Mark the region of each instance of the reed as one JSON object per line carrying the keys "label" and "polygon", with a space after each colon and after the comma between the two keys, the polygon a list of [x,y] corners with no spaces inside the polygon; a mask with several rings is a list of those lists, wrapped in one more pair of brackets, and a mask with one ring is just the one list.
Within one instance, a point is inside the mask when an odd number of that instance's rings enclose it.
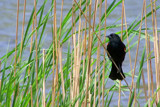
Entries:
{"label": "reed", "polygon": [[[102,79],[102,107],[104,107],[104,102],[105,104],[104,100],[105,88],[105,69],[106,71],[105,66],[106,61],[105,56],[106,52],[105,54],[105,50],[104,48],[103,57],[104,55],[103,64],[103,72],[102,76],[103,74]],[[105,22],[104,27],[106,28],[106,25],[107,27],[106,22],[107,20],[106,13],[105,11]],[[107,10],[107,0],[105,0],[105,10],[106,12]],[[105,44],[106,37],[107,36],[104,36],[104,42]],[[106,34],[106,29],[104,30],[104,35],[107,35]]]}
{"label": "reed", "polygon": [[[73,0],[71,8],[64,16],[65,7],[65,0],[61,0],[61,9],[58,8],[59,4],[56,0],[49,1],[45,0],[44,1],[41,6],[37,5],[40,1],[38,0],[34,0],[34,6],[28,22],[25,23],[26,18],[25,13],[27,10],[26,0],[24,0],[22,31],[21,34],[21,41],[18,43],[18,27],[19,23],[18,19],[19,9],[19,1],[17,1],[17,14],[15,46],[13,50],[8,51],[5,55],[0,58],[1,61],[0,66],[2,76],[0,79],[0,106],[12,106],[19,107],[17,106],[30,107],[38,106],[49,107],[47,106],[56,107],[68,106],[73,107],[95,107],[100,106],[104,107],[109,106],[127,106],[127,102],[128,100],[128,106],[154,106],[158,106],[160,93],[159,62],[159,48],[160,44],[158,35],[160,31],[157,27],[157,11],[160,7],[156,1],[150,0],[150,5],[146,5],[148,2],[144,0],[142,11],[137,19],[133,20],[131,24],[127,21],[126,5],[124,0],[115,1],[115,0],[108,2],[105,0],[94,0],[96,1],[88,0]],[[107,56],[106,45],[108,41],[106,37],[111,30],[116,28],[121,29],[114,33],[121,34],[121,38],[127,45],[127,49],[126,51],[129,56],[129,63],[126,65],[131,68],[124,71],[127,78],[122,81],[111,81],[108,76],[110,72],[111,62]],[[122,6],[122,13],[112,25],[107,24],[108,18],[118,6]],[[48,48],[44,49],[45,37],[47,29],[46,24],[51,26],[52,41],[47,42]],[[148,18],[152,18],[152,28],[148,27]],[[44,11],[47,3],[51,3],[47,12]],[[30,49],[28,55],[24,59],[26,49]],[[133,57],[131,52],[134,52],[133,48],[137,48]],[[128,99],[125,103],[121,102],[124,98]],[[137,34],[138,40],[134,40]],[[146,101],[142,105],[140,101]],[[60,12],[60,17],[58,16],[58,12]],[[152,29],[153,36],[150,32]],[[134,61],[134,69],[132,64]],[[154,68],[156,72],[154,74]],[[130,78],[133,81],[129,81]],[[154,84],[156,85],[154,89]],[[115,104],[115,99],[117,100]],[[152,46],[153,43],[154,49]],[[147,79],[145,76],[146,73]]]}
{"label": "reed", "polygon": [[[147,25],[146,11],[146,1],[144,0],[144,5],[145,5],[144,9],[145,15],[145,29],[146,27],[145,32],[145,41],[146,45],[145,43],[146,49],[146,54],[148,58],[148,38]],[[150,76],[149,65],[149,61],[147,57],[147,69],[148,83],[148,98],[150,98]],[[149,101],[149,107],[150,105],[150,99]]]}
{"label": "reed", "polygon": [[36,5],[36,0],[34,0],[34,9],[35,7],[34,12],[34,16],[35,30],[35,44],[36,56],[36,60],[35,64],[36,62],[36,67],[35,72],[36,70],[36,93],[37,97],[36,100],[37,98],[36,102],[36,106],[38,107],[39,105],[38,92],[38,48],[37,44],[38,46],[37,42],[38,40],[37,35],[38,37],[37,32],[37,22],[36,9],[37,8]]}
{"label": "reed", "polygon": [[[97,55],[97,64],[98,78],[98,106],[100,107],[101,105],[101,97],[100,92],[101,94],[101,89],[100,80],[101,82],[100,77],[100,52],[101,54],[100,47],[100,43],[98,40],[98,44]],[[98,35],[100,38],[101,32],[101,21],[102,7],[102,0],[100,0],[99,7],[99,31]]]}
{"label": "reed", "polygon": [[[91,69],[90,65],[91,67],[91,58],[92,44],[92,40],[91,29],[89,26],[89,32],[88,45],[88,56],[87,69],[87,79],[86,83],[87,81],[86,86],[86,92],[85,103],[85,107],[87,106],[88,93],[89,83],[90,67]],[[91,22],[91,3],[93,2],[90,2],[89,7],[89,21],[90,19],[89,24],[90,26]]]}

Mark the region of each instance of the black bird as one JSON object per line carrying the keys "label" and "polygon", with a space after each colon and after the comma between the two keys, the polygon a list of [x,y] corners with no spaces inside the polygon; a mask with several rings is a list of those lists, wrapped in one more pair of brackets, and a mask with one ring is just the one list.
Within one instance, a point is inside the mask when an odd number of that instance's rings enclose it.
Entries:
{"label": "black bird", "polygon": [[[126,52],[125,53],[126,48],[125,44],[121,41],[120,37],[116,34],[113,33],[111,34],[108,36],[107,36],[109,39],[109,43],[107,45],[107,50],[109,53],[111,57],[110,59],[111,61],[112,63],[112,66],[111,71],[109,77],[110,79],[114,80],[118,79],[119,80],[123,80],[123,77],[124,77],[125,79],[125,76],[122,69],[122,63],[124,60]],[[113,62],[113,60],[112,62],[113,59],[116,64],[118,66],[119,70],[118,70]],[[121,75],[120,73],[121,71]],[[122,74],[123,76],[122,78]],[[111,59],[112,58],[112,59],[112,61]]]}

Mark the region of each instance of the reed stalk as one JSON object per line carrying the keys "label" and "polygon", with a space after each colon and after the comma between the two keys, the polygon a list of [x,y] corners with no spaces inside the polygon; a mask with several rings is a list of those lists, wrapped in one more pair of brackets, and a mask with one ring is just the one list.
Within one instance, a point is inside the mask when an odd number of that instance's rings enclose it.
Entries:
{"label": "reed stalk", "polygon": [[[91,58],[92,44],[92,40],[91,29],[89,26],[89,32],[88,45],[88,62],[87,66],[88,64],[87,74],[87,78],[86,91],[85,103],[85,107],[87,106],[88,93],[89,81],[90,70],[91,62]],[[91,2],[89,5],[89,21],[90,19],[89,24],[90,26],[91,22]]]}
{"label": "reed stalk", "polygon": [[[100,52],[101,54],[100,47],[100,43],[98,40],[98,44],[97,55],[97,65],[98,69],[97,67],[98,75],[98,106],[100,107],[101,105],[100,106],[101,103],[101,99],[100,101],[101,95],[100,96],[101,90],[100,80],[101,82],[100,77]],[[98,35],[100,39],[101,33],[101,21],[102,7],[102,0],[100,0],[99,7],[99,34]]]}
{"label": "reed stalk", "polygon": [[[105,50],[104,48],[103,57],[104,55],[103,62],[103,68],[102,77],[103,75],[102,80],[102,107],[104,107],[104,102],[105,104],[104,100],[104,96],[105,92],[104,94],[105,86],[105,69],[106,71],[105,66],[106,61],[105,56]],[[105,11],[108,11],[107,10],[107,0],[105,0]],[[106,12],[105,13],[105,22],[104,27],[106,28],[107,24],[106,26],[106,18],[107,20]],[[105,34],[106,36],[106,29],[104,31],[104,44],[105,42],[106,38]]]}
{"label": "reed stalk", "polygon": [[[70,85],[71,83],[70,87],[71,93],[70,91],[71,101],[73,104],[74,94],[74,74],[73,70],[74,70],[73,60],[72,59],[75,57],[73,56],[75,55],[71,54],[71,67],[70,78]],[[72,11],[72,32],[71,45],[71,52],[73,51],[73,39],[75,26],[74,20],[75,22],[75,14],[76,16],[75,11],[75,6],[73,2]],[[72,106],[71,104],[70,107]]]}
{"label": "reed stalk", "polygon": [[[94,96],[93,107],[97,106],[96,105],[95,102],[96,104],[96,94],[97,84],[96,86],[97,80],[97,67],[96,65],[95,73],[95,77],[94,90]],[[94,30],[95,24],[96,16],[98,4],[98,0],[95,1],[94,11],[93,24],[93,28]],[[92,37],[93,35],[93,31],[92,32]],[[86,17],[85,19],[87,20]],[[90,26],[89,25],[89,27],[90,27]]]}
{"label": "reed stalk", "polygon": [[[92,98],[90,97],[92,97],[91,90],[89,90],[89,102],[88,106],[91,107],[92,106],[91,103]],[[93,79],[92,80],[92,75],[89,75],[89,86],[91,86],[91,83]],[[90,74],[94,73],[93,72],[93,65],[91,66],[91,70]],[[93,62],[93,57],[91,60],[91,65]]]}
{"label": "reed stalk", "polygon": [[[154,89],[153,84],[154,86],[153,81],[153,74],[152,67],[151,54],[149,57],[150,72],[151,78],[151,83],[152,93],[152,97],[154,93]],[[148,49],[149,47],[148,51],[150,51],[147,53],[151,53],[150,38],[148,35]]]}
{"label": "reed stalk", "polygon": [[[158,81],[159,83],[158,76],[158,70],[157,67],[158,69],[157,61],[158,63],[157,58],[157,42],[155,42],[157,39],[156,26],[156,21],[154,20],[156,20],[155,16],[153,12],[153,2],[154,1],[150,0],[151,7],[152,19],[153,35],[154,41],[154,49],[155,61],[155,65],[156,79],[156,87],[158,90]],[[156,102],[160,101],[159,100],[159,97],[157,92],[157,97]],[[156,11],[156,10],[155,9],[155,11]]]}
{"label": "reed stalk", "polygon": [[21,58],[23,45],[24,31],[25,19],[26,5],[26,0],[24,0],[24,5],[23,14],[23,18],[22,29],[21,38],[21,42],[20,53],[18,62],[19,62]]}
{"label": "reed stalk", "polygon": [[65,98],[65,90],[64,83],[65,85],[64,80],[63,71],[62,58],[62,48],[59,48],[59,55],[60,69],[61,77],[62,87],[62,91],[63,95],[62,93],[63,97],[63,101]]}
{"label": "reed stalk", "polygon": [[[146,0],[144,0],[145,9],[144,7],[145,15],[145,44],[146,48],[147,62],[147,69],[148,83],[148,98],[150,98],[150,76],[149,66],[148,53],[149,52],[148,49],[148,38],[147,25],[147,20],[146,13],[147,15],[146,8]],[[149,107],[150,105],[150,99],[149,100]]]}
{"label": "reed stalk", "polygon": [[56,71],[55,80],[56,84],[55,85],[56,87],[55,88],[57,91],[57,97],[56,95],[57,99],[57,106],[59,106],[59,102],[58,104],[59,100],[59,94],[58,85],[59,87],[58,80],[59,80],[58,76],[59,72],[58,73],[59,69],[58,64],[59,62],[58,61],[59,57],[58,44],[57,29],[57,21],[56,10],[57,12],[56,7],[56,0],[54,0],[54,29],[55,43],[55,50],[56,64]]}
{"label": "reed stalk", "polygon": [[[159,74],[160,76],[159,68],[160,62],[159,57],[160,59],[159,54],[159,53],[158,49],[159,51],[158,46],[158,41],[157,43],[158,39],[157,28],[157,18],[156,5],[156,1],[154,0],[154,7],[155,13],[154,11],[155,15],[154,13],[155,17],[154,15],[155,23],[155,42],[154,40],[156,47],[155,45],[156,50],[156,54],[157,58],[156,57],[157,61],[157,69],[156,67],[157,71],[157,81],[158,79],[157,84],[157,88],[160,87],[160,81]],[[157,95],[158,93],[157,98],[157,102],[159,102],[160,100],[160,91],[158,91]]]}
{"label": "reed stalk", "polygon": [[63,71],[62,58],[62,46],[60,46],[61,32],[62,25],[61,27],[62,23],[63,11],[63,4],[64,0],[62,0],[61,8],[61,12],[60,25],[59,36],[58,45],[59,51],[59,55],[60,69],[61,77],[62,85],[63,99],[64,101],[65,97],[65,93],[64,80]]}
{"label": "reed stalk", "polygon": [[[130,48],[129,40],[128,36],[129,37],[127,23],[126,14],[125,9],[124,0],[122,2],[122,14],[124,14],[125,26],[125,27],[127,38],[128,50],[129,56],[130,66],[132,73],[133,73],[132,68],[133,70],[132,65],[131,55]],[[122,31],[123,27],[122,26],[121,31],[123,34],[123,29]],[[122,25],[124,24],[122,23],[121,23]],[[131,74],[133,75],[135,74]],[[124,11],[124,12],[123,13],[123,11]]]}
{"label": "reed stalk", "polygon": [[[70,107],[72,106],[71,103],[72,105],[73,97],[73,81],[72,74],[73,76],[72,70],[73,72],[72,67],[73,69],[72,64],[73,64],[72,59],[72,53],[71,56],[71,66],[70,79],[70,96],[71,102]],[[69,42],[70,44],[71,39]],[[72,23],[72,25],[73,25],[73,24]],[[72,47],[72,46],[71,45],[71,47]]]}
{"label": "reed stalk", "polygon": [[55,54],[55,47],[56,49],[55,44],[55,38],[56,34],[55,25],[56,20],[55,22],[56,18],[55,19],[56,15],[56,10],[55,12],[56,8],[56,0],[54,0],[54,11],[53,24],[53,55],[52,60],[53,58],[52,70],[53,74],[52,81],[52,107],[56,106],[55,105],[55,95],[56,97],[55,93],[56,89],[55,90],[56,86],[55,88],[56,85],[53,83],[57,83],[55,81],[55,76],[54,72],[55,66],[55,59],[54,59],[56,55]]}
{"label": "reed stalk", "polygon": [[[85,69],[86,59],[85,61],[86,55],[86,47],[87,43],[86,45],[87,41],[87,22],[85,18],[85,24],[84,37],[83,48],[84,46],[83,51],[83,74],[82,72],[83,76],[83,80],[86,81],[84,80],[85,76]],[[87,16],[88,10],[88,4],[87,6],[88,0],[86,0],[86,6],[85,4],[86,9],[85,13]]]}
{"label": "reed stalk", "polygon": [[121,41],[123,38],[122,39],[123,36],[123,25],[124,13],[124,0],[122,0],[122,7],[121,20]]}
{"label": "reed stalk", "polygon": [[[76,52],[75,56],[76,54],[75,59],[76,57],[75,61],[74,65],[75,63],[75,88],[76,94],[74,95],[79,96],[79,78],[80,74],[79,76],[80,72],[80,66],[81,62],[80,64],[81,60],[81,51],[82,47],[80,50],[81,45],[80,47],[81,43],[80,45],[81,41],[80,37],[81,31],[80,33],[81,27],[81,13],[79,10],[79,24],[78,29],[78,33],[77,37],[78,35],[78,40],[75,42],[77,42],[77,46],[73,49],[76,49],[75,54]],[[75,106],[78,107],[79,105],[79,99],[78,99]],[[79,2],[80,4],[80,8],[81,6],[81,0]]]}
{"label": "reed stalk", "polygon": [[142,71],[142,79],[144,92],[146,103],[148,99],[147,96],[146,86],[145,79],[143,71],[143,68]]}
{"label": "reed stalk", "polygon": [[[18,35],[18,27],[19,23],[18,25],[19,17],[19,0],[17,0],[17,15],[16,19],[17,17],[16,22],[16,31],[15,44],[15,56],[14,69],[14,78],[16,76],[16,72],[17,60],[17,49]],[[14,88],[15,86],[16,80],[15,82],[14,80]],[[15,98],[16,100],[15,90],[14,93]],[[13,99],[11,98],[10,98],[11,100]],[[11,104],[11,103],[10,102],[10,104]]]}
{"label": "reed stalk", "polygon": [[[137,44],[136,55],[134,65],[133,74],[132,72],[132,77],[131,90],[133,88],[134,80],[135,71],[136,67],[138,54],[139,50],[139,46],[140,42],[141,34],[142,23],[144,11],[144,0],[143,2],[143,6],[142,10],[141,19],[139,30],[138,43]],[[130,95],[131,97],[131,92]]]}
{"label": "reed stalk", "polygon": [[38,39],[37,35],[38,37],[37,32],[37,22],[36,9],[36,0],[34,0],[34,9],[35,7],[34,14],[34,19],[35,23],[34,21],[35,25],[35,43],[36,57],[36,69],[35,67],[36,75],[36,93],[37,97],[36,100],[37,98],[36,102],[36,106],[39,107],[38,100],[39,102],[38,95],[38,46],[37,43]]}

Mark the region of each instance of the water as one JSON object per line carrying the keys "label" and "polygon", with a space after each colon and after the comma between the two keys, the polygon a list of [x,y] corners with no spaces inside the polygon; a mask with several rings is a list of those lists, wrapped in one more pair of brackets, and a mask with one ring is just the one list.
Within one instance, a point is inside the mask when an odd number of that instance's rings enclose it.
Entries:
{"label": "water", "polygon": [[[1,46],[0,53],[0,57],[1,57],[6,54],[7,50],[12,50],[15,46],[16,26],[16,20],[17,0],[1,0],[0,5],[0,38],[1,36],[0,43],[0,48]],[[129,26],[133,21],[136,18],[140,19],[141,14],[143,3],[143,1],[135,0],[126,0],[125,2],[125,6],[127,21],[127,25]],[[107,24],[108,26],[113,24],[117,19],[117,18],[121,16],[121,5],[119,5],[112,13],[107,19]],[[19,23],[19,28],[18,39],[19,43],[21,38],[20,39],[22,29],[23,13],[23,7],[24,1],[20,0]],[[27,23],[31,14],[34,5],[33,0],[27,0],[26,15],[25,25],[27,25]],[[50,43],[52,42],[51,38],[52,38],[51,32],[51,28],[50,24],[47,27],[45,32],[47,44],[44,44],[44,48],[48,48]],[[72,7],[72,1],[68,0],[64,0],[64,8],[63,15],[65,16],[68,12],[71,7]],[[123,65],[123,68],[125,72],[129,72],[130,70],[128,53],[127,52],[126,57],[126,58]],[[61,1],[57,0],[57,24],[59,24],[60,18],[61,5]],[[129,92],[125,92],[126,97],[125,95],[124,97],[122,93],[121,105],[126,105],[128,101],[128,98]],[[118,93],[114,93],[113,99],[111,103],[112,106],[116,106],[118,102]],[[134,63],[136,48],[136,47],[131,50],[132,64],[132,68],[134,64]],[[49,2],[48,1],[45,7],[44,14],[46,14],[49,9],[51,3]],[[159,9],[157,12],[157,21],[158,29],[160,26],[160,18]],[[107,31],[107,34],[114,32],[120,31],[121,27],[115,29],[111,29]],[[142,49],[145,42],[141,41],[139,58],[141,58]],[[46,82],[47,90],[45,91],[49,91],[51,86],[50,82]],[[151,21],[151,17],[147,19],[148,21],[148,27],[151,27],[152,25]],[[43,0],[38,0],[41,2],[38,2],[37,8],[39,8],[43,2]],[[106,85],[106,88],[109,88],[114,82],[110,80],[109,81],[110,85]],[[129,84],[131,83],[131,77],[127,77],[126,79]],[[146,67],[146,65],[144,69],[145,77],[147,76]],[[108,1],[108,5],[110,5],[112,1],[112,0]],[[99,20],[97,16],[96,24],[98,24]],[[120,21],[116,22],[117,24],[121,24],[121,19]],[[143,102],[142,105],[145,103],[145,100],[140,101]],[[102,12],[104,12],[104,5],[103,3],[103,8]],[[146,9],[149,13],[150,8]],[[125,82],[124,81],[121,83],[125,85]],[[160,3],[157,2],[157,5],[160,5]],[[49,22],[52,23],[52,20],[49,20]],[[147,2],[147,6],[149,4],[148,0]],[[144,27],[144,22],[142,27],[143,29]],[[124,40],[125,44],[128,42]],[[135,39],[136,41],[137,39],[138,35]],[[137,62],[137,63],[139,67],[139,62]],[[143,93],[141,97],[144,97]],[[153,45],[152,43],[152,47],[153,49]],[[28,52],[29,54],[29,50],[28,48]],[[140,59],[137,60],[140,61]],[[135,73],[138,74],[138,72]],[[47,81],[51,81],[51,79],[50,80]],[[98,17],[98,12],[97,15]]]}

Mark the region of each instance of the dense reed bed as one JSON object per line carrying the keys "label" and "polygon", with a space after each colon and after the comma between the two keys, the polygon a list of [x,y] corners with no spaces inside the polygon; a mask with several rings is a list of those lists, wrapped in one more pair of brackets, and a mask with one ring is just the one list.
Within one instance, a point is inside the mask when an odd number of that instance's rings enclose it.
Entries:
{"label": "dense reed bed", "polygon": [[[124,0],[114,0],[110,3],[107,3],[107,0],[78,0],[80,1],[75,0],[71,1],[72,8],[64,16],[63,11],[64,0],[62,0],[60,17],[57,17],[57,1],[55,0],[50,1],[44,0],[40,8],[37,8],[37,3],[42,1],[38,0],[34,0],[34,7],[26,26],[25,28],[26,0],[24,0],[23,19],[22,25],[19,24],[19,0],[17,0],[17,14],[15,42],[15,48],[12,50],[7,52],[4,56],[0,58],[1,61],[0,66],[1,71],[0,88],[0,106],[5,107],[11,106],[16,107],[22,106],[23,107],[59,107],[98,107],[106,107],[111,105],[122,106],[160,106],[160,62],[159,58],[160,54],[159,50],[160,46],[159,33],[160,31],[157,27],[157,11],[160,7],[160,5],[156,5],[157,1],[149,1],[143,0],[142,10],[138,11],[141,15],[130,23],[128,25],[127,20],[125,6],[126,5]],[[110,72],[111,63],[107,55],[106,44],[107,46],[108,39],[106,39],[106,32],[111,29],[115,29],[116,28],[122,29],[114,33],[121,35],[122,42],[124,40],[127,47],[126,51],[129,59],[128,66],[131,68],[124,71],[127,78],[123,80],[122,82],[117,80],[115,81],[111,81],[108,76]],[[52,44],[47,44],[49,48],[45,49],[43,48],[45,35],[46,25],[49,24],[52,28]],[[108,18],[116,8],[121,6],[121,14],[111,26],[107,25]],[[47,2],[51,2],[50,8],[47,13],[43,13]],[[18,25],[22,26],[21,36],[18,36]],[[53,81],[50,84],[48,92],[46,90],[46,84],[49,84],[48,78]],[[152,18],[152,26],[148,28],[148,18]],[[30,51],[28,55],[25,54],[26,51]],[[134,53],[132,50],[133,48],[137,50]],[[18,42],[18,38],[21,38],[21,42]],[[122,22],[117,25],[116,21]],[[58,18],[61,22],[56,22]],[[50,19],[53,23],[48,23]],[[99,24],[95,24],[97,20]],[[134,56],[130,54],[133,52]],[[131,81],[128,80],[129,77]]]}

